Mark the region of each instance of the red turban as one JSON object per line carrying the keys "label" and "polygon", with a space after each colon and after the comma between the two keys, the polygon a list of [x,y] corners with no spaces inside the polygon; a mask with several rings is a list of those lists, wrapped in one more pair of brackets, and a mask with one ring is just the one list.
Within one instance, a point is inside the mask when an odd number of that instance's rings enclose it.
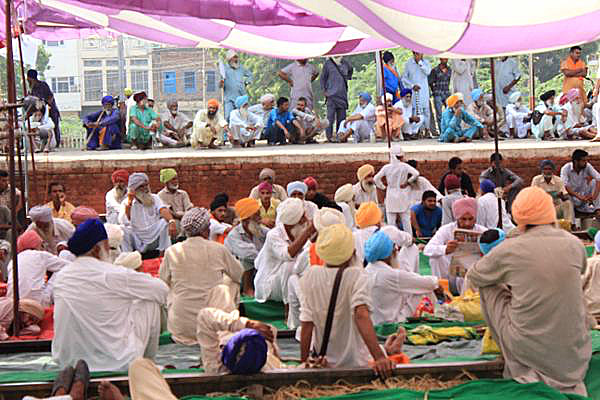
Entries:
{"label": "red turban", "polygon": [[19,253],[23,251],[28,249],[35,250],[39,248],[43,242],[41,238],[38,233],[34,230],[29,230],[24,233],[18,237],[17,242],[17,252]]}
{"label": "red turban", "polygon": [[273,186],[268,182],[264,181],[259,184],[258,187],[259,192],[265,190],[266,190],[272,193],[273,191]]}
{"label": "red turban", "polygon": [[309,190],[317,190],[318,185],[316,179],[311,176],[308,176],[304,181],[304,185],[305,183]]}
{"label": "red turban", "polygon": [[88,207],[82,206],[77,206],[73,211],[71,215],[71,219],[73,224],[77,226],[89,219],[95,219],[99,218],[98,213],[93,209]]}
{"label": "red turban", "polygon": [[447,190],[451,190],[460,188],[460,181],[458,177],[456,175],[452,174],[448,174],[444,180],[444,184]]}
{"label": "red turban", "polygon": [[123,169],[118,169],[120,170],[116,170],[113,172],[111,177],[113,184],[119,182],[127,183],[128,181],[129,175],[128,171]]}

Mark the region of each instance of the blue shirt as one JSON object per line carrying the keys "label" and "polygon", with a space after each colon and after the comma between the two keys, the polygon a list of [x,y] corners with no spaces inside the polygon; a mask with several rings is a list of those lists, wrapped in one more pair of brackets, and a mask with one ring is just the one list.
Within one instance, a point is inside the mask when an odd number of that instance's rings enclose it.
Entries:
{"label": "blue shirt", "polygon": [[419,225],[421,233],[424,237],[432,237],[437,229],[441,226],[442,216],[442,209],[437,206],[432,210],[426,210],[422,204],[418,204],[411,207],[411,210],[415,213],[417,221]]}
{"label": "blue shirt", "polygon": [[271,110],[267,124],[267,129],[271,128],[272,125],[275,124],[275,121],[279,121],[282,125],[287,126],[294,120],[294,117],[292,113],[288,111],[281,113],[279,111],[276,107],[275,109]]}
{"label": "blue shirt", "polygon": [[476,126],[479,128],[483,128],[483,125],[465,110],[464,107],[460,109],[462,110],[460,117],[456,116],[452,107],[447,107],[442,114],[441,125],[442,134],[448,134],[462,131],[461,122],[463,122],[470,126]]}

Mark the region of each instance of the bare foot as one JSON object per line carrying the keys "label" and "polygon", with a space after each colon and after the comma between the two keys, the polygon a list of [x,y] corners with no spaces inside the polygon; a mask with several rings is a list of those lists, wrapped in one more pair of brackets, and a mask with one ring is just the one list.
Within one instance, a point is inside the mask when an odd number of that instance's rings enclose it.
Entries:
{"label": "bare foot", "polygon": [[84,395],[85,389],[85,385],[83,382],[77,381],[75,383],[74,381],[70,391],[70,395],[73,400],[86,400]]}
{"label": "bare foot", "polygon": [[99,396],[100,400],[124,400],[124,397],[120,391],[116,386],[111,383],[107,381],[102,381],[98,387]]}

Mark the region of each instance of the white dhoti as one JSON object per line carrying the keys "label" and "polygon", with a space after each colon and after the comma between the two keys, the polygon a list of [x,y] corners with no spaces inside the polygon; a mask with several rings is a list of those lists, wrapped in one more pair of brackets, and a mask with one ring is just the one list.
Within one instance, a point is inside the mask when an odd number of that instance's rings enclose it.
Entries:
{"label": "white dhoti", "polygon": [[289,278],[288,283],[288,298],[289,310],[288,314],[287,325],[289,329],[297,329],[300,325],[300,305],[299,294],[300,292],[299,279],[298,275],[294,274]]}
{"label": "white dhoti", "polygon": [[231,125],[230,128],[233,138],[241,143],[245,143],[249,142],[253,140],[258,140],[260,135],[260,131],[261,130],[257,129],[253,131],[246,129],[246,127],[239,125]]}
{"label": "white dhoti", "polygon": [[289,280],[293,273],[294,263],[283,263],[271,281],[271,290],[269,298],[271,300],[285,302],[283,303],[288,304],[288,288]]}
{"label": "white dhoti", "polygon": [[417,135],[422,126],[424,121],[423,116],[419,116],[421,117],[419,122],[406,123],[406,122],[402,125],[401,129],[403,135],[413,136]]}
{"label": "white dhoti", "polygon": [[164,219],[160,219],[157,223],[142,231],[138,230],[134,230],[129,226],[124,226],[123,229],[124,233],[122,245],[122,251],[125,252],[139,251],[141,253],[147,252],[153,250],[163,251],[172,244],[168,231],[168,224]]}
{"label": "white dhoti", "polygon": [[373,131],[373,124],[363,119],[360,120],[351,122],[350,124],[346,124],[344,120],[340,125],[338,132],[339,136],[344,135],[352,128],[352,136],[355,143],[359,143],[363,141],[370,141],[370,136]]}
{"label": "white dhoti", "polygon": [[516,135],[520,138],[526,138],[528,134],[528,131],[531,127],[531,122],[524,123],[523,118],[527,117],[529,113],[521,112],[509,112],[507,108],[507,116],[506,114],[507,124],[509,129],[515,129]]}
{"label": "white dhoti", "polygon": [[135,336],[137,344],[137,352],[139,356],[144,358],[153,359],[158,351],[159,339],[161,332],[161,308],[158,303],[140,300],[135,300],[131,308],[131,315],[133,326],[133,332]]}

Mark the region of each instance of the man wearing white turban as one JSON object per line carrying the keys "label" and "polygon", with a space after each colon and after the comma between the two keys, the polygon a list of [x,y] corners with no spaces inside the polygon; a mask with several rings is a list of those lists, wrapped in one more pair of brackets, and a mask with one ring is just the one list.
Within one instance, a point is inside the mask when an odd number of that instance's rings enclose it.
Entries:
{"label": "man wearing white turban", "polygon": [[164,251],[171,244],[170,237],[176,236],[176,222],[171,213],[158,195],[152,194],[150,190],[148,176],[144,173],[134,173],[129,176],[128,187],[128,194],[119,216],[119,221],[124,227],[124,236],[122,246],[122,251],[138,251],[142,253],[154,250]]}
{"label": "man wearing white turban", "polygon": [[224,246],[217,242],[209,240],[209,231],[211,215],[207,209],[195,207],[186,212],[181,221],[182,228],[188,238],[168,248],[161,264],[158,276],[168,285],[170,289],[167,301],[168,311],[168,329],[177,343],[188,345],[193,345],[197,343],[196,329],[196,317],[199,311],[206,307],[213,307],[229,313],[237,309],[239,304],[239,292],[243,269],[241,265]]}
{"label": "man wearing white turban", "polygon": [[354,190],[352,184],[347,184],[338,188],[334,196],[334,200],[338,206],[342,209],[343,214],[345,218],[345,222],[348,227],[352,229],[355,225],[354,216],[355,218],[355,213]]}
{"label": "man wearing white turban", "polygon": [[530,112],[529,108],[522,104],[522,96],[520,91],[515,91],[509,97],[509,103],[506,107],[506,120],[511,136],[517,138],[527,138],[531,131],[531,123],[528,117],[530,116]]}
{"label": "man wearing white turban", "polygon": [[116,265],[120,265],[126,268],[141,272],[142,262],[143,264],[141,253],[135,251],[133,252],[123,252],[115,259],[114,264]]}
{"label": "man wearing white turban", "polygon": [[254,282],[255,286],[255,296],[257,301],[264,302],[269,299],[284,302],[287,309],[288,297],[288,282],[298,255],[315,230],[311,220],[310,222],[305,215],[305,208],[302,200],[295,198],[289,198],[280,204],[277,210],[278,221],[275,227],[268,232],[265,242],[255,261],[255,267],[257,271]]}
{"label": "man wearing white turban", "polygon": [[69,222],[63,219],[52,217],[52,210],[45,206],[35,206],[30,209],[29,214],[32,222],[26,230],[35,230],[42,239],[43,240],[42,249],[55,255],[57,255],[56,247],[59,242],[68,240],[72,235],[75,230],[74,226]]}
{"label": "man wearing white turban", "polygon": [[226,55],[227,63],[220,66],[221,78],[220,86],[224,89],[224,109],[225,119],[229,122],[230,113],[235,109],[235,101],[238,97],[247,95],[246,86],[252,82],[252,73],[244,67],[240,65],[239,57],[236,51],[229,49]]}

